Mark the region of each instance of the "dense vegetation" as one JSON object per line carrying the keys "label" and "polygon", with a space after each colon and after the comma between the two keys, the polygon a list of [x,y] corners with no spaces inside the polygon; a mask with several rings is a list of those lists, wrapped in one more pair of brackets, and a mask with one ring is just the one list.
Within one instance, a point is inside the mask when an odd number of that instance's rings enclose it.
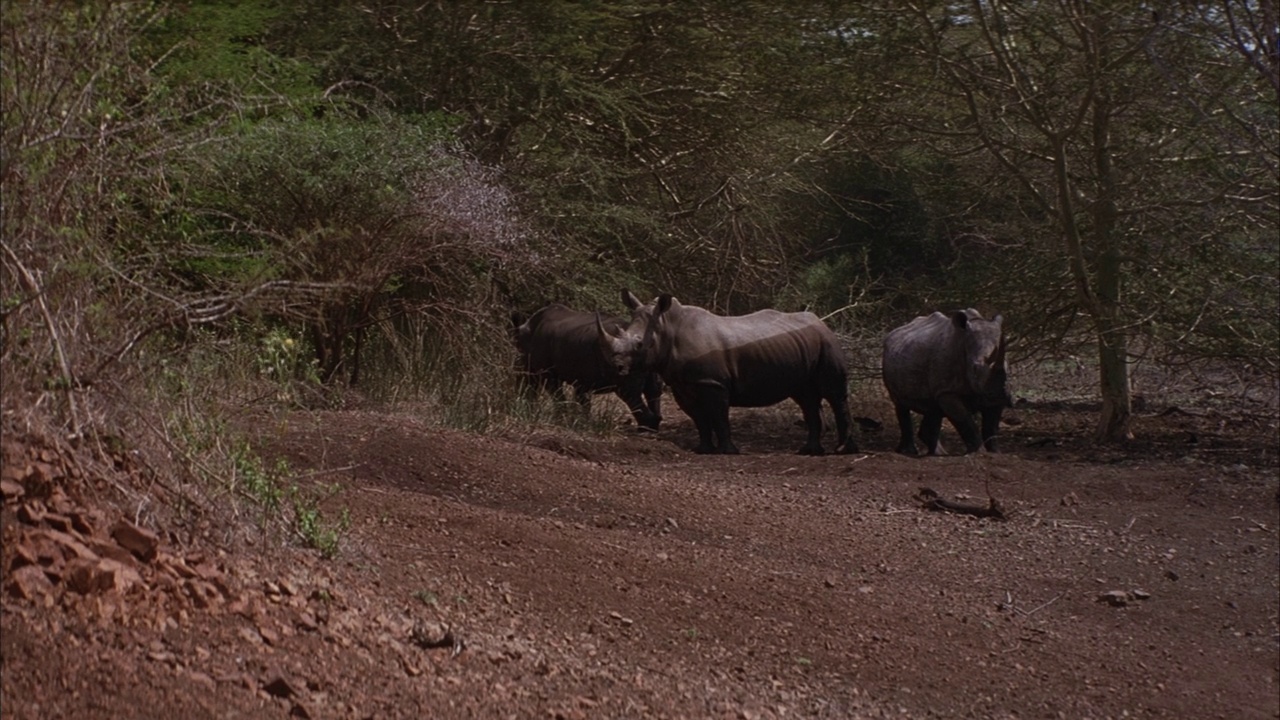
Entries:
{"label": "dense vegetation", "polygon": [[617,311],[620,286],[736,312],[767,306],[812,308],[867,351],[891,325],[927,310],[965,305],[1005,313],[1022,357],[1094,349],[1103,404],[1099,440],[1128,437],[1132,363],[1227,363],[1238,372],[1274,377],[1279,365],[1280,68],[1275,0],[1170,3],[1155,14],[1143,2],[934,2],[927,0],[748,2],[323,2],[5,3],[2,10],[3,388],[6,427],[51,426],[76,439],[98,439],[130,428],[157,436],[192,460],[215,446],[217,404],[259,398],[264,384],[283,402],[321,402],[352,384],[379,398],[430,397],[456,421],[476,428],[513,409],[506,315],[553,301]]}

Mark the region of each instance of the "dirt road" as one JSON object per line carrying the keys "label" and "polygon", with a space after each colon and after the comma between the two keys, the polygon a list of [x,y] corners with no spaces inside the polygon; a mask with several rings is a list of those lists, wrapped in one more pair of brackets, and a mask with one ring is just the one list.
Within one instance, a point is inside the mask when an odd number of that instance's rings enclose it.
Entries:
{"label": "dirt road", "polygon": [[[227,587],[200,604],[155,582],[124,597],[127,610],[104,617],[101,597],[57,596],[49,605],[6,596],[3,619],[4,717],[427,717],[696,718],[1061,717],[1280,718],[1280,552],[1275,449],[1253,436],[1200,429],[1196,445],[1181,444],[1187,419],[1151,418],[1145,447],[1105,452],[1072,440],[1081,416],[1068,409],[1021,408],[1000,455],[917,459],[894,455],[891,431],[862,437],[867,454],[816,458],[792,455],[803,434],[786,411],[734,411],[741,457],[696,456],[688,420],[673,418],[658,436],[583,436],[562,431],[480,436],[427,427],[404,414],[348,411],[289,414],[262,428],[263,449],[337,487],[324,509],[350,512],[352,527],[334,561],[261,537],[252,545],[210,538],[183,549]],[[925,510],[913,496],[922,485],[963,503],[1000,502],[1010,517],[1002,521]]]}

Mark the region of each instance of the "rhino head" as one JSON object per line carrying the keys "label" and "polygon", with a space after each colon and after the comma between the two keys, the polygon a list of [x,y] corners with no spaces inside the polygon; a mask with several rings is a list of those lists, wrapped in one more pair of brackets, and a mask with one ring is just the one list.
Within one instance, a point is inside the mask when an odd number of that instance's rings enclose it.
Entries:
{"label": "rhino head", "polygon": [[601,351],[607,363],[623,377],[633,373],[644,372],[656,369],[659,363],[659,351],[658,332],[662,317],[675,301],[671,295],[664,295],[651,303],[643,303],[627,289],[621,291],[623,301],[632,311],[632,320],[627,327],[612,331],[605,327],[597,311],[596,322],[599,335]]}
{"label": "rhino head", "polygon": [[977,311],[971,309],[952,313],[951,319],[963,338],[966,377],[970,390],[981,397],[983,405],[1012,407],[1012,398],[1008,388],[1008,374],[1006,358],[1006,342],[1003,332],[1003,316],[998,314],[989,320],[984,319]]}

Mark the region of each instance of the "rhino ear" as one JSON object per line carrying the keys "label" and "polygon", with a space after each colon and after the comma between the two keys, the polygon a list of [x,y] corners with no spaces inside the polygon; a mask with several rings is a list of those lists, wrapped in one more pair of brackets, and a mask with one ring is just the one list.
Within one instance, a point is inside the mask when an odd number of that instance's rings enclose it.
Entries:
{"label": "rhino ear", "polygon": [[951,319],[954,325],[959,329],[963,329],[967,328],[968,322],[968,317],[966,311],[960,310],[961,311],[956,311],[951,314]]}
{"label": "rhino ear", "polygon": [[510,318],[514,328],[519,328],[527,319],[524,314],[518,311],[511,311]]}
{"label": "rhino ear", "polygon": [[623,288],[621,292],[622,303],[630,309],[634,310],[638,308],[643,304],[629,289]]}
{"label": "rhino ear", "polygon": [[674,301],[674,297],[670,294],[663,294],[658,298],[657,309],[658,313],[665,313],[670,309]]}

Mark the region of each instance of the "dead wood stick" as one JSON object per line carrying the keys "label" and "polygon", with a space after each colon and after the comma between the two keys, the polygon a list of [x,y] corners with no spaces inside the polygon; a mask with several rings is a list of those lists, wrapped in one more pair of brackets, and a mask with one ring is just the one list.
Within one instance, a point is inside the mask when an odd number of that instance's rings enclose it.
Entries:
{"label": "dead wood stick", "polygon": [[928,510],[954,513],[1005,520],[1007,517],[1000,503],[994,498],[989,498],[988,505],[981,505],[955,502],[944,498],[934,490],[926,487],[921,487],[915,497]]}

